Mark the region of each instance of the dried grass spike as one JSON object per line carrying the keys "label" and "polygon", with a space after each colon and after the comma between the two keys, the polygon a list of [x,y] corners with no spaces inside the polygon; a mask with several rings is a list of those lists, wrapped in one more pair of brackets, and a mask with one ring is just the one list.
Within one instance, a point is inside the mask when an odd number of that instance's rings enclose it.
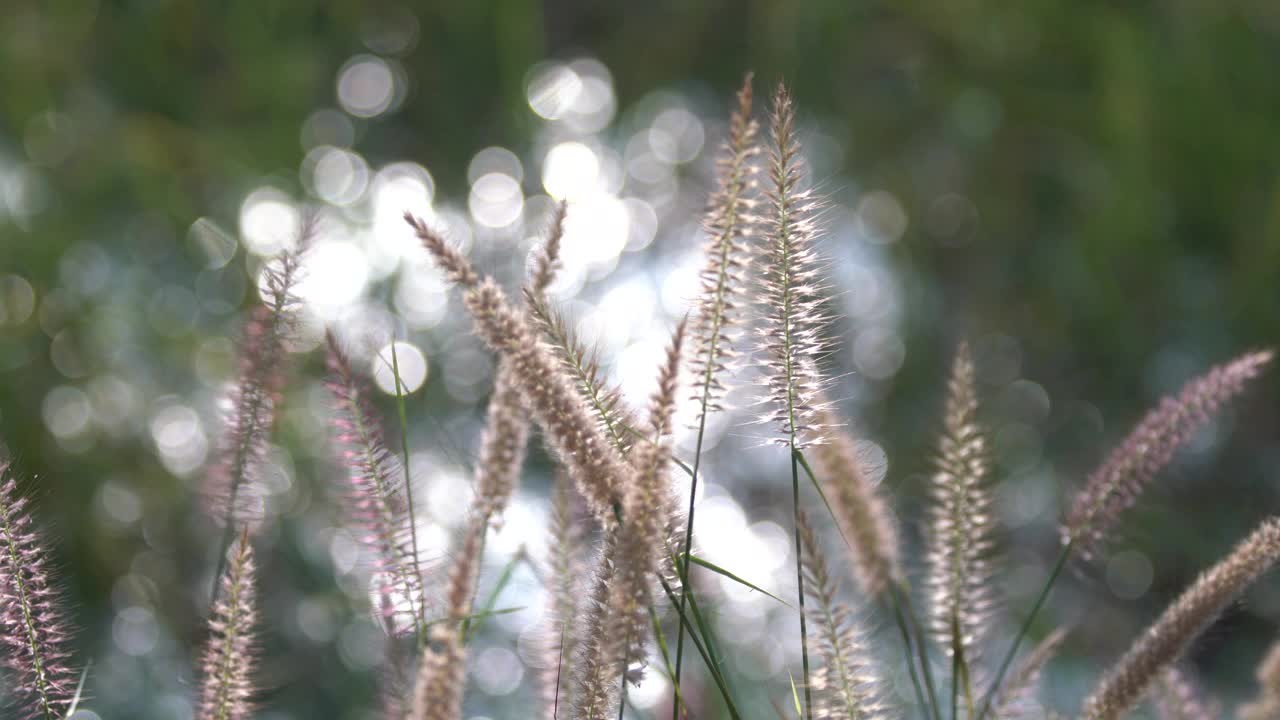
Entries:
{"label": "dried grass spike", "polygon": [[63,717],[75,694],[78,676],[69,665],[71,629],[66,620],[59,591],[46,552],[36,531],[25,499],[20,497],[4,450],[0,447],[0,647],[4,648],[0,663],[8,672],[8,696],[21,706],[13,708],[15,718],[26,720],[58,720]]}
{"label": "dried grass spike", "polygon": [[564,232],[564,225],[567,213],[567,201],[562,200],[556,204],[550,221],[546,239],[534,258],[534,265],[529,282],[529,288],[536,295],[543,296],[554,281],[560,262],[559,255]]}
{"label": "dried grass spike", "polygon": [[255,691],[254,680],[256,665],[256,633],[255,568],[252,549],[246,532],[229,550],[226,571],[220,579],[222,590],[212,610],[209,625],[211,638],[201,661],[202,678],[198,713],[199,720],[249,720],[253,710],[252,697]]}
{"label": "dried grass spike", "polygon": [[487,408],[486,426],[483,433],[476,471],[475,485],[480,512],[497,527],[501,527],[501,517],[517,488],[527,449],[529,426],[521,395],[509,359],[499,359],[492,393]]}
{"label": "dried grass spike", "polygon": [[1240,720],[1274,720],[1280,717],[1280,641],[1273,645],[1257,668],[1256,675],[1259,686],[1259,696],[1252,702],[1240,708],[1239,714]]}
{"label": "dried grass spike", "polygon": [[1085,704],[1085,716],[1090,720],[1112,720],[1121,717],[1142,699],[1163,670],[1178,660],[1192,642],[1217,618],[1223,609],[1280,560],[1280,518],[1272,518],[1265,522],[1215,566],[1200,576],[1145,632],[1105,676]]}
{"label": "dried grass spike", "polygon": [[771,409],[761,420],[778,425],[782,442],[800,448],[820,437],[814,424],[827,381],[820,372],[820,362],[830,349],[822,333],[829,320],[821,307],[824,286],[820,276],[819,262],[813,245],[817,231],[815,216],[820,206],[811,189],[800,190],[803,164],[799,142],[795,134],[795,118],[792,101],[784,86],[780,84],[772,104],[771,131],[774,145],[769,162],[770,187],[766,196],[771,206],[764,232],[767,246],[762,261],[763,290],[760,303],[764,316],[760,342],[765,368],[765,382]]}
{"label": "dried grass spike", "polygon": [[1024,718],[1031,720],[1044,716],[1045,709],[1034,702],[1035,695],[1043,669],[1056,654],[1066,636],[1066,630],[1058,629],[1042,640],[1018,666],[1003,687],[994,704],[994,717],[1000,720],[1012,720]]}
{"label": "dried grass spike", "polygon": [[757,221],[753,214],[757,200],[753,196],[757,183],[755,176],[755,160],[761,151],[756,141],[759,126],[752,118],[752,76],[748,73],[737,96],[737,106],[730,118],[729,135],[717,160],[717,188],[711,197],[704,224],[708,240],[705,247],[706,261],[700,275],[701,288],[692,329],[694,344],[691,365],[698,380],[699,418],[717,409],[726,391],[722,378],[730,370],[729,364],[736,355],[730,330],[740,322],[736,298],[744,287],[750,255],[748,237]]}
{"label": "dried grass spike", "polygon": [[948,397],[935,475],[932,482],[933,503],[927,555],[928,573],[926,582],[931,595],[930,628],[948,657],[960,650],[972,673],[980,661],[980,652],[993,608],[993,573],[991,563],[994,524],[988,480],[987,444],[977,420],[978,406],[973,364],[966,345],[961,345],[957,352],[948,388]]}
{"label": "dried grass spike", "polygon": [[[337,407],[334,422],[339,458],[348,468],[349,487],[344,507],[351,522],[362,531],[362,540],[376,559],[375,591],[380,599],[380,611],[394,633],[420,627],[425,620],[425,596],[420,565],[411,544],[405,542],[410,521],[401,493],[399,464],[386,445],[383,429],[364,386],[357,378],[331,335],[327,345],[326,360],[331,377],[328,387]],[[407,614],[414,622],[401,623],[396,620]]]}
{"label": "dried grass spike", "polygon": [[864,642],[864,633],[856,624],[848,607],[836,600],[839,586],[828,570],[824,552],[815,532],[804,513],[799,513],[799,528],[803,549],[803,570],[805,574],[805,591],[812,604],[806,610],[816,631],[816,646],[823,665],[813,677],[813,686],[818,717],[854,720],[870,720],[886,717],[884,705],[879,696],[881,682],[875,671],[874,663]]}
{"label": "dried grass spike", "polygon": [[1141,493],[1154,477],[1172,458],[1176,450],[1190,440],[1197,430],[1207,423],[1222,405],[1243,392],[1250,381],[1259,375],[1272,358],[1272,351],[1260,351],[1246,354],[1187,383],[1176,396],[1163,399],[1157,408],[1148,413],[1124,441],[1090,477],[1075,501],[1062,530],[1064,541],[1075,541],[1077,551],[1086,558],[1093,555],[1109,531],[1117,524],[1122,513],[1134,505]]}
{"label": "dried grass spike", "polygon": [[1172,666],[1162,673],[1154,693],[1155,703],[1159,720],[1217,720],[1221,715],[1220,710],[1203,698],[1190,672],[1177,666]]}

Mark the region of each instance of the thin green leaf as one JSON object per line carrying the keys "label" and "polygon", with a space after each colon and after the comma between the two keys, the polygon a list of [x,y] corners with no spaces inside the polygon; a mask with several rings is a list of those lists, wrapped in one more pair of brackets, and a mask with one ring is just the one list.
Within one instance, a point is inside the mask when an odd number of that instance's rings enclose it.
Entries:
{"label": "thin green leaf", "polygon": [[790,608],[795,609],[792,605],[754,584],[725,569],[697,556],[689,554],[689,561],[694,564],[705,568],[747,587],[752,590],[759,592]]}
{"label": "thin green leaf", "polygon": [[803,716],[803,711],[792,673],[791,673],[789,669],[788,673],[794,706],[798,718]]}
{"label": "thin green leaf", "polygon": [[[475,616],[482,620],[486,613],[490,614],[497,601],[498,597],[509,583],[513,575],[515,566],[526,557],[523,548],[515,553],[504,567],[496,584],[489,594],[482,608],[482,612]],[[464,624],[463,629],[464,643],[478,632],[483,623],[479,622],[472,623],[469,618]]]}

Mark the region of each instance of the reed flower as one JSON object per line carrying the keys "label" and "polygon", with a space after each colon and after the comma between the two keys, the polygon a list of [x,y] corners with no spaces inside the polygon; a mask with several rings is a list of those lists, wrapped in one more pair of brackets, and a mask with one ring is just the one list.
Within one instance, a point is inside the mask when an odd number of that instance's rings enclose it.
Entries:
{"label": "reed flower", "polygon": [[742,293],[751,253],[747,241],[757,220],[753,214],[757,200],[753,196],[757,186],[755,161],[761,150],[756,142],[759,125],[752,118],[752,76],[748,73],[737,96],[737,106],[730,118],[729,134],[717,161],[718,186],[711,197],[704,225],[708,239],[705,249],[705,265],[700,274],[701,288],[691,332],[694,347],[690,359],[698,385],[696,397],[700,422],[704,415],[717,409],[726,389],[722,378],[730,371],[729,363],[737,356],[730,332],[740,321],[737,296]]}
{"label": "reed flower", "polygon": [[890,584],[904,579],[898,532],[891,509],[874,481],[864,458],[858,451],[853,436],[845,429],[830,408],[824,408],[818,415],[821,438],[810,450],[819,482],[843,537],[847,540],[846,547],[853,563],[853,575],[864,593],[872,597],[879,597],[888,590]]}
{"label": "reed flower", "polygon": [[1104,676],[1100,684],[1086,701],[1084,714],[1090,720],[1110,720],[1121,717],[1139,702],[1164,670],[1178,660],[1192,642],[1215,621],[1223,609],[1280,560],[1280,518],[1273,518],[1266,521],[1215,566],[1200,576],[1160,617]]}
{"label": "reed flower", "polygon": [[256,566],[246,530],[229,550],[225,573],[219,580],[222,590],[214,604],[209,622],[211,638],[201,660],[202,678],[199,695],[198,720],[249,720],[253,710],[252,697],[255,691],[257,611],[254,586]]}
{"label": "reed flower", "polygon": [[71,628],[66,619],[53,571],[30,514],[28,500],[19,496],[16,481],[12,476],[9,460],[0,448],[0,649],[0,666],[7,670],[10,696],[15,705],[13,717],[28,720],[59,720],[64,716],[76,692],[77,676],[69,664]]}
{"label": "reed flower", "polygon": [[401,628],[396,618],[403,616],[407,607],[413,621],[408,627],[420,630],[425,618],[425,597],[421,568],[411,541],[408,517],[398,481],[401,466],[386,445],[382,425],[373,409],[366,387],[357,378],[331,335],[328,340],[326,358],[331,377],[328,386],[337,410],[334,421],[339,456],[348,469],[348,501],[344,504],[350,520],[361,532],[361,539],[374,556],[376,564],[375,592],[380,599],[380,611],[394,633]]}
{"label": "reed flower", "polygon": [[811,602],[806,610],[815,629],[817,654],[823,664],[813,675],[812,684],[816,695],[814,706],[816,717],[850,720],[874,720],[887,717],[884,704],[879,695],[881,682],[864,640],[865,633],[857,626],[848,607],[838,601],[839,583],[829,572],[824,553],[813,528],[805,515],[801,512],[799,525],[803,548],[803,563],[806,593]]}
{"label": "reed flower", "polygon": [[978,400],[974,380],[974,366],[967,347],[963,343],[957,351],[950,380],[943,432],[932,485],[933,503],[927,555],[927,584],[931,597],[930,620],[933,633],[948,656],[958,652],[969,666],[977,665],[983,638],[992,613],[993,574],[990,557],[992,551],[994,526],[988,482],[987,443],[978,422]]}
{"label": "reed flower", "polygon": [[550,601],[545,623],[545,634],[542,646],[544,652],[538,675],[545,717],[549,720],[557,720],[562,702],[567,707],[569,682],[575,672],[573,662],[579,637],[575,622],[579,604],[580,576],[584,568],[579,549],[582,539],[582,527],[573,514],[573,487],[567,477],[558,472],[552,491],[552,502],[548,546],[549,556],[546,569],[550,582]]}
{"label": "reed flower", "polygon": [[1150,411],[1122,443],[1090,477],[1074,502],[1062,530],[1064,541],[1075,542],[1076,550],[1084,557],[1091,557],[1107,535],[1118,523],[1121,515],[1135,504],[1140,494],[1162,468],[1171,460],[1176,450],[1192,438],[1196,432],[1209,421],[1222,405],[1241,393],[1272,359],[1272,351],[1261,351],[1246,354],[1187,383],[1176,396],[1165,398],[1156,409]]}
{"label": "reed flower", "polygon": [[464,301],[475,322],[478,335],[507,361],[524,399],[557,456],[568,469],[596,517],[603,523],[613,523],[615,507],[620,501],[620,488],[629,473],[625,463],[586,410],[564,369],[547,351],[525,318],[492,279],[483,279],[471,268],[470,263],[420,220],[408,215],[408,220],[436,260],[456,282],[466,289]]}
{"label": "reed flower", "polygon": [[223,551],[234,538],[234,528],[241,525],[252,526],[258,518],[257,475],[276,416],[284,380],[284,360],[287,353],[286,344],[296,324],[295,312],[298,301],[295,293],[302,256],[315,230],[315,217],[309,215],[303,223],[295,248],[285,252],[265,269],[263,302],[254,307],[243,329],[239,357],[239,376],[230,392],[220,447],[220,457],[208,476],[204,490],[204,498],[212,517],[226,528]]}
{"label": "reed flower", "polygon": [[798,449],[821,437],[814,426],[827,380],[820,373],[819,363],[829,350],[829,343],[822,335],[828,319],[821,306],[823,289],[818,258],[813,246],[817,230],[815,216],[820,205],[811,189],[799,189],[804,169],[801,148],[795,132],[795,116],[792,100],[785,87],[780,84],[774,97],[770,126],[773,144],[769,161],[768,215],[764,227],[766,246],[761,262],[763,289],[760,302],[763,318],[759,341],[770,409],[762,419],[779,427],[782,442]]}

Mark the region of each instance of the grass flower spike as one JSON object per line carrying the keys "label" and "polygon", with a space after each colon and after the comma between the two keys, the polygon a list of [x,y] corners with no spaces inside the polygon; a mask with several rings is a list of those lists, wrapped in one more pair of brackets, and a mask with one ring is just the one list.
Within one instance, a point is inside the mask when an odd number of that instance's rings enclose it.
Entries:
{"label": "grass flower spike", "polygon": [[1077,497],[1063,527],[1064,540],[1074,543],[1078,552],[1085,557],[1091,556],[1125,511],[1134,505],[1143,490],[1181,447],[1227,402],[1241,393],[1250,381],[1259,375],[1272,358],[1270,350],[1246,354],[1187,383],[1176,396],[1164,399],[1156,410],[1149,412],[1124,441],[1090,477],[1084,489]]}
{"label": "grass flower spike", "polygon": [[570,471],[581,493],[598,519],[605,524],[613,522],[615,505],[620,501],[620,486],[629,473],[625,463],[589,414],[561,365],[550,355],[526,320],[492,279],[483,279],[471,268],[470,263],[424,223],[409,215],[406,219],[414,228],[424,245],[450,277],[465,289],[464,301],[476,324],[477,332],[491,348],[503,355],[529,408],[558,456]]}
{"label": "grass flower spike", "polygon": [[26,499],[19,497],[8,458],[0,454],[0,663],[6,670],[10,699],[17,714],[5,716],[30,720],[61,720],[76,694],[77,675],[70,666],[70,628],[66,620],[48,558],[34,527]]}
{"label": "grass flower spike", "polygon": [[400,465],[385,443],[381,424],[373,409],[365,388],[356,377],[344,355],[330,335],[326,357],[331,378],[328,387],[335,401],[337,412],[334,419],[340,458],[348,468],[349,483],[347,507],[350,521],[361,530],[361,538],[376,559],[375,591],[380,599],[380,611],[393,632],[400,628],[397,619],[407,615],[413,619],[407,626],[421,632],[426,617],[422,571],[408,535],[410,523],[399,488]]}
{"label": "grass flower spike", "polygon": [[1217,618],[1223,609],[1280,560],[1280,517],[1266,521],[1219,563],[1197,579],[1142,636],[1104,677],[1101,683],[1085,703],[1085,716],[1090,720],[1113,720],[1122,717],[1139,702],[1164,670],[1179,659],[1188,646]]}
{"label": "grass flower spike", "polygon": [[1260,694],[1256,700],[1241,708],[1240,713],[1241,720],[1272,720],[1280,716],[1280,642],[1276,642],[1270,649],[1257,669],[1256,675],[1260,688]]}
{"label": "grass flower spike", "polygon": [[931,595],[930,620],[932,632],[948,657],[958,652],[961,664],[976,665],[993,606],[992,585],[994,580],[990,560],[993,544],[993,522],[988,479],[987,444],[977,420],[978,402],[974,380],[974,366],[967,347],[962,344],[957,352],[950,380],[943,432],[933,483],[933,503],[927,555],[928,571],[926,583]]}
{"label": "grass flower spike", "polygon": [[252,549],[245,531],[229,550],[225,574],[219,579],[222,589],[214,605],[209,622],[211,637],[201,663],[202,677],[197,715],[199,720],[248,720],[252,715],[256,658],[255,648],[257,613],[254,584],[255,568]]}

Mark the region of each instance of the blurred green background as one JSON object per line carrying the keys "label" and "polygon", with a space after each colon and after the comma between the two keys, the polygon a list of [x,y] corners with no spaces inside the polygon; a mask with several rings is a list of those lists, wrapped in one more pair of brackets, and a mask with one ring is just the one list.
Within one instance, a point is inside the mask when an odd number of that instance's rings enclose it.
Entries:
{"label": "blurred green background", "polygon": [[[375,172],[397,162],[427,169],[429,202],[469,230],[472,258],[514,282],[528,238],[540,231],[554,180],[547,154],[567,142],[593,149],[603,179],[617,165],[600,218],[625,205],[628,223],[611,254],[582,243],[589,267],[563,295],[574,311],[626,326],[614,287],[645,287],[656,326],[679,318],[677,273],[697,249],[696,225],[731,95],[749,69],[762,99],[780,78],[794,89],[818,185],[832,200],[826,246],[845,317],[835,327],[845,409],[889,457],[888,481],[909,536],[915,537],[949,354],[962,337],[974,343],[989,399],[1007,541],[1009,607],[1017,617],[1054,550],[1059,504],[1147,406],[1207,366],[1280,338],[1280,82],[1280,6],[1270,2],[812,2],[476,3],[9,0],[0,21],[0,426],[47,526],[80,628],[76,649],[93,661],[91,710],[103,718],[189,718],[190,650],[199,643],[215,535],[192,500],[205,461],[217,439],[217,400],[234,367],[230,351],[263,253],[235,244],[260,189],[330,208],[330,245],[348,230],[369,264],[354,296],[386,328],[422,349],[431,372],[409,403],[412,446],[465,479],[489,377],[466,372],[484,353],[457,334],[469,326],[440,287],[406,299],[406,275],[426,262],[395,245],[387,261]],[[1280,503],[1280,385],[1270,376],[1183,452],[1129,521],[1109,560],[1080,568],[1057,592],[1043,626],[1070,622],[1076,629],[1046,688],[1063,711],[1179,589]],[[300,351],[276,442],[282,501],[264,542],[264,718],[361,718],[375,706],[375,631],[344,573],[329,490],[341,475],[328,458],[318,354]],[[1195,648],[1195,662],[1228,703],[1252,692],[1252,669],[1280,620],[1280,580],[1272,576]],[[786,484],[725,458],[711,466],[748,521],[785,520],[770,501]],[[468,716],[521,717],[531,688],[529,677],[474,690]],[[658,332],[608,340],[610,366],[624,378]],[[512,197],[479,198],[492,169],[518,183],[515,219],[499,218]],[[496,625],[485,638],[508,675],[520,628]],[[566,77],[595,91],[595,106],[559,108]],[[526,489],[535,506],[546,487],[547,461],[533,458]],[[321,314],[330,325],[357,322],[332,306]],[[785,672],[766,690],[785,702]],[[729,445],[758,431],[728,429]]]}

